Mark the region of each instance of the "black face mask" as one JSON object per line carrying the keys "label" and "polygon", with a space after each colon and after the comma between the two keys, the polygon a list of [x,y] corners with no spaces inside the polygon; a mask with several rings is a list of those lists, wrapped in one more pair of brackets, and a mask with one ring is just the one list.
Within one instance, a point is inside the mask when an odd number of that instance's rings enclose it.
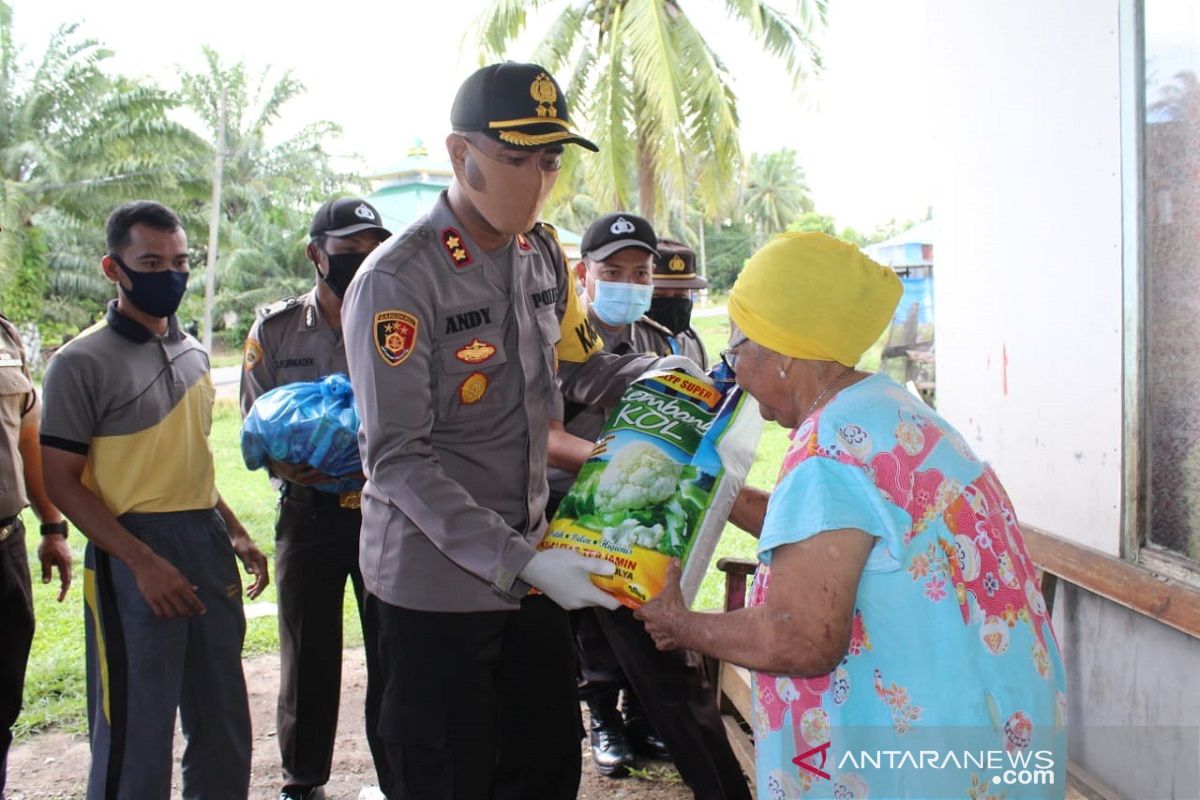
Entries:
{"label": "black face mask", "polygon": [[650,307],[646,315],[667,328],[674,334],[679,334],[687,330],[690,326],[690,319],[694,301],[689,297],[659,297],[652,298]]}
{"label": "black face mask", "polygon": [[116,253],[110,253],[109,257],[121,268],[131,283],[131,289],[121,288],[128,300],[138,309],[152,317],[163,318],[169,317],[177,310],[186,291],[189,273],[171,269],[153,272],[139,272],[131,270]]}
{"label": "black face mask", "polygon": [[349,284],[368,254],[364,253],[348,253],[330,254],[326,253],[329,267],[327,274],[322,276],[322,278],[339,299],[343,298]]}

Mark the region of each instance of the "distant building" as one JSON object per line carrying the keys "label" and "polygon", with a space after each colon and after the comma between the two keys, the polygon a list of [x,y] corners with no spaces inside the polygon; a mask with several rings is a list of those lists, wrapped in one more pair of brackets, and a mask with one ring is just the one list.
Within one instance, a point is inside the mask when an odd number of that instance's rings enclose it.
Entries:
{"label": "distant building", "polygon": [[903,323],[914,304],[918,304],[918,323],[923,324],[932,324],[934,320],[933,247],[933,220],[926,220],[891,238],[862,248],[872,259],[895,270],[904,284],[904,294],[896,310],[895,319]]}

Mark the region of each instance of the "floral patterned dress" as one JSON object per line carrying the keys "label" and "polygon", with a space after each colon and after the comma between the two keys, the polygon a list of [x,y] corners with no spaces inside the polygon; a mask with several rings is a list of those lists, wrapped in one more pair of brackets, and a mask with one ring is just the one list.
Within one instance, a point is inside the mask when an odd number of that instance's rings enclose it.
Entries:
{"label": "floral patterned dress", "polygon": [[1061,658],[1034,568],[1027,554],[1010,501],[990,467],[980,461],[952,427],[890,378],[876,374],[844,390],[796,430],[767,510],[759,545],[760,565],[751,591],[750,606],[763,605],[770,587],[772,550],[830,530],[856,528],[877,538],[859,582],[849,652],[832,674],[811,678],[753,673],[753,715],[759,800],[801,797],[950,797],[989,798],[1062,797],[1065,791],[1065,680]]}

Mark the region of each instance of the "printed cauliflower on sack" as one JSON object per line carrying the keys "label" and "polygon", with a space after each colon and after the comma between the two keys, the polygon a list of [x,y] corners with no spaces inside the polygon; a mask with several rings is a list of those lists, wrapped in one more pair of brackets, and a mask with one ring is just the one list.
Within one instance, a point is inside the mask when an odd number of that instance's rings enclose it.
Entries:
{"label": "printed cauliflower on sack", "polygon": [[600,476],[594,495],[597,511],[610,512],[643,508],[664,502],[676,492],[684,466],[676,463],[655,446],[642,442],[633,442],[613,456]]}

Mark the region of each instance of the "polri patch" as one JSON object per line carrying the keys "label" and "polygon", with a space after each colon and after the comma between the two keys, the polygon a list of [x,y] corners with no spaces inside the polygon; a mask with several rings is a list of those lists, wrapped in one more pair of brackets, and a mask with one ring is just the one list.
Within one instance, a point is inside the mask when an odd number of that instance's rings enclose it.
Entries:
{"label": "polri patch", "polygon": [[263,356],[263,349],[258,341],[251,339],[247,339],[244,348],[244,371],[251,371],[261,360]]}
{"label": "polri patch", "polygon": [[472,263],[473,259],[461,234],[452,227],[447,227],[442,232],[442,242],[449,256],[457,268],[464,268]]}
{"label": "polri patch", "polygon": [[486,361],[495,355],[497,348],[493,345],[474,337],[469,344],[458,350],[455,354],[456,358],[468,364],[478,364]]}
{"label": "polri patch", "polygon": [[463,381],[459,388],[459,394],[461,402],[465,405],[471,405],[479,402],[484,396],[488,386],[488,379],[482,372],[473,372]]}
{"label": "polri patch", "polygon": [[411,354],[415,346],[419,325],[418,318],[407,312],[396,310],[377,312],[374,318],[374,333],[377,350],[384,361],[390,366],[397,366],[405,361]]}

